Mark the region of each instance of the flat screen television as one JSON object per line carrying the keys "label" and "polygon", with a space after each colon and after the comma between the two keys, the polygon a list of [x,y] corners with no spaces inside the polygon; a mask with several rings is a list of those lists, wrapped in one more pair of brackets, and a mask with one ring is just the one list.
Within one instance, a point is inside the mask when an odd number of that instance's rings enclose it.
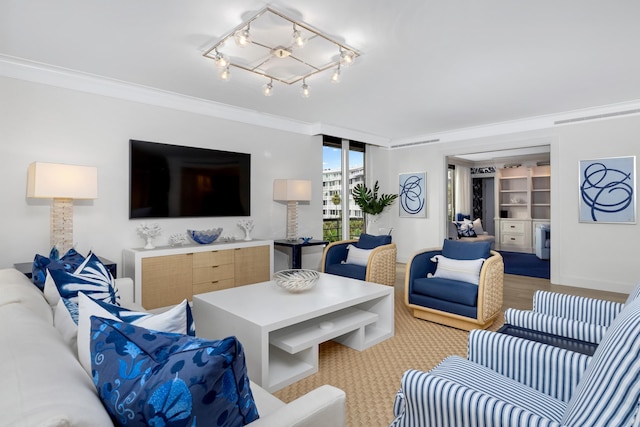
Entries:
{"label": "flat screen television", "polygon": [[129,196],[130,218],[223,217],[250,215],[250,182],[251,154],[133,140],[130,140],[130,187]]}

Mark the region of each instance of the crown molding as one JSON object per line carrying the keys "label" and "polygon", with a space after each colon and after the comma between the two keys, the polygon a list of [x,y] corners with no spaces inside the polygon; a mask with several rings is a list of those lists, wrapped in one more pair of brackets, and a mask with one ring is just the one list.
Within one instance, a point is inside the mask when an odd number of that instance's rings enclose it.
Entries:
{"label": "crown molding", "polygon": [[233,106],[213,101],[105,77],[0,54],[0,76],[12,78],[141,103],[234,121],[252,125],[310,136],[322,134],[363,142],[391,149],[396,149],[425,144],[439,144],[472,139],[546,129],[593,121],[608,120],[631,115],[640,115],[640,100],[633,101],[516,120],[458,129],[436,133],[425,134],[407,138],[392,139],[356,130],[320,123],[310,123]]}

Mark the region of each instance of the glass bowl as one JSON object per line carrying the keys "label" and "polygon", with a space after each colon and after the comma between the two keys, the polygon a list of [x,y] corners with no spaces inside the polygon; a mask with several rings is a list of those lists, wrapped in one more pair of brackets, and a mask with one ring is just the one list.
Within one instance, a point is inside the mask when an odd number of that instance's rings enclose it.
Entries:
{"label": "glass bowl", "polygon": [[210,244],[214,242],[221,234],[223,229],[221,228],[214,228],[216,229],[202,230],[187,230],[189,237],[195,242],[199,244]]}
{"label": "glass bowl", "polygon": [[319,273],[313,270],[299,269],[292,269],[288,270],[279,271],[274,274],[273,279],[278,286],[290,292],[301,292],[313,288],[317,283],[319,279]]}

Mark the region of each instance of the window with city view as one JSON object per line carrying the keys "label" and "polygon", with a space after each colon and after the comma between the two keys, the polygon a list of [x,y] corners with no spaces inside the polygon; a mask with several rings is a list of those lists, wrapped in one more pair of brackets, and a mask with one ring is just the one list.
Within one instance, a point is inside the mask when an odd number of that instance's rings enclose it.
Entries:
{"label": "window with city view", "polygon": [[[342,139],[325,136],[323,146],[323,239],[331,242],[351,238],[357,238],[365,229],[363,214],[359,207],[355,204],[351,195],[351,190],[357,183],[364,183],[365,172],[364,167],[365,144],[346,140],[344,145]],[[343,173],[343,154],[348,160],[347,173]],[[348,226],[348,236],[344,238],[345,230],[345,219]],[[345,181],[348,189],[343,191]]]}

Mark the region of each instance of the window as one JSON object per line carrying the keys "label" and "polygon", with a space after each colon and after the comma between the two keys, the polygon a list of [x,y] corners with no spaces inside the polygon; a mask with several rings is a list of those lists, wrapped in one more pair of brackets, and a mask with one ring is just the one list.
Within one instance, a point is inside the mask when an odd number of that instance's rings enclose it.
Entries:
{"label": "window", "polygon": [[449,221],[455,221],[454,207],[455,195],[455,165],[448,165],[447,178],[447,217]]}
{"label": "window", "polygon": [[[351,190],[357,183],[364,183],[365,174],[364,167],[365,144],[363,143],[325,136],[323,142],[323,220],[324,224],[323,239],[330,241],[345,240],[342,236],[347,235],[351,238],[357,238],[364,229],[363,215],[360,209],[353,200],[351,194]],[[343,174],[343,164],[347,165],[348,172]],[[343,218],[349,219],[344,223]]]}

